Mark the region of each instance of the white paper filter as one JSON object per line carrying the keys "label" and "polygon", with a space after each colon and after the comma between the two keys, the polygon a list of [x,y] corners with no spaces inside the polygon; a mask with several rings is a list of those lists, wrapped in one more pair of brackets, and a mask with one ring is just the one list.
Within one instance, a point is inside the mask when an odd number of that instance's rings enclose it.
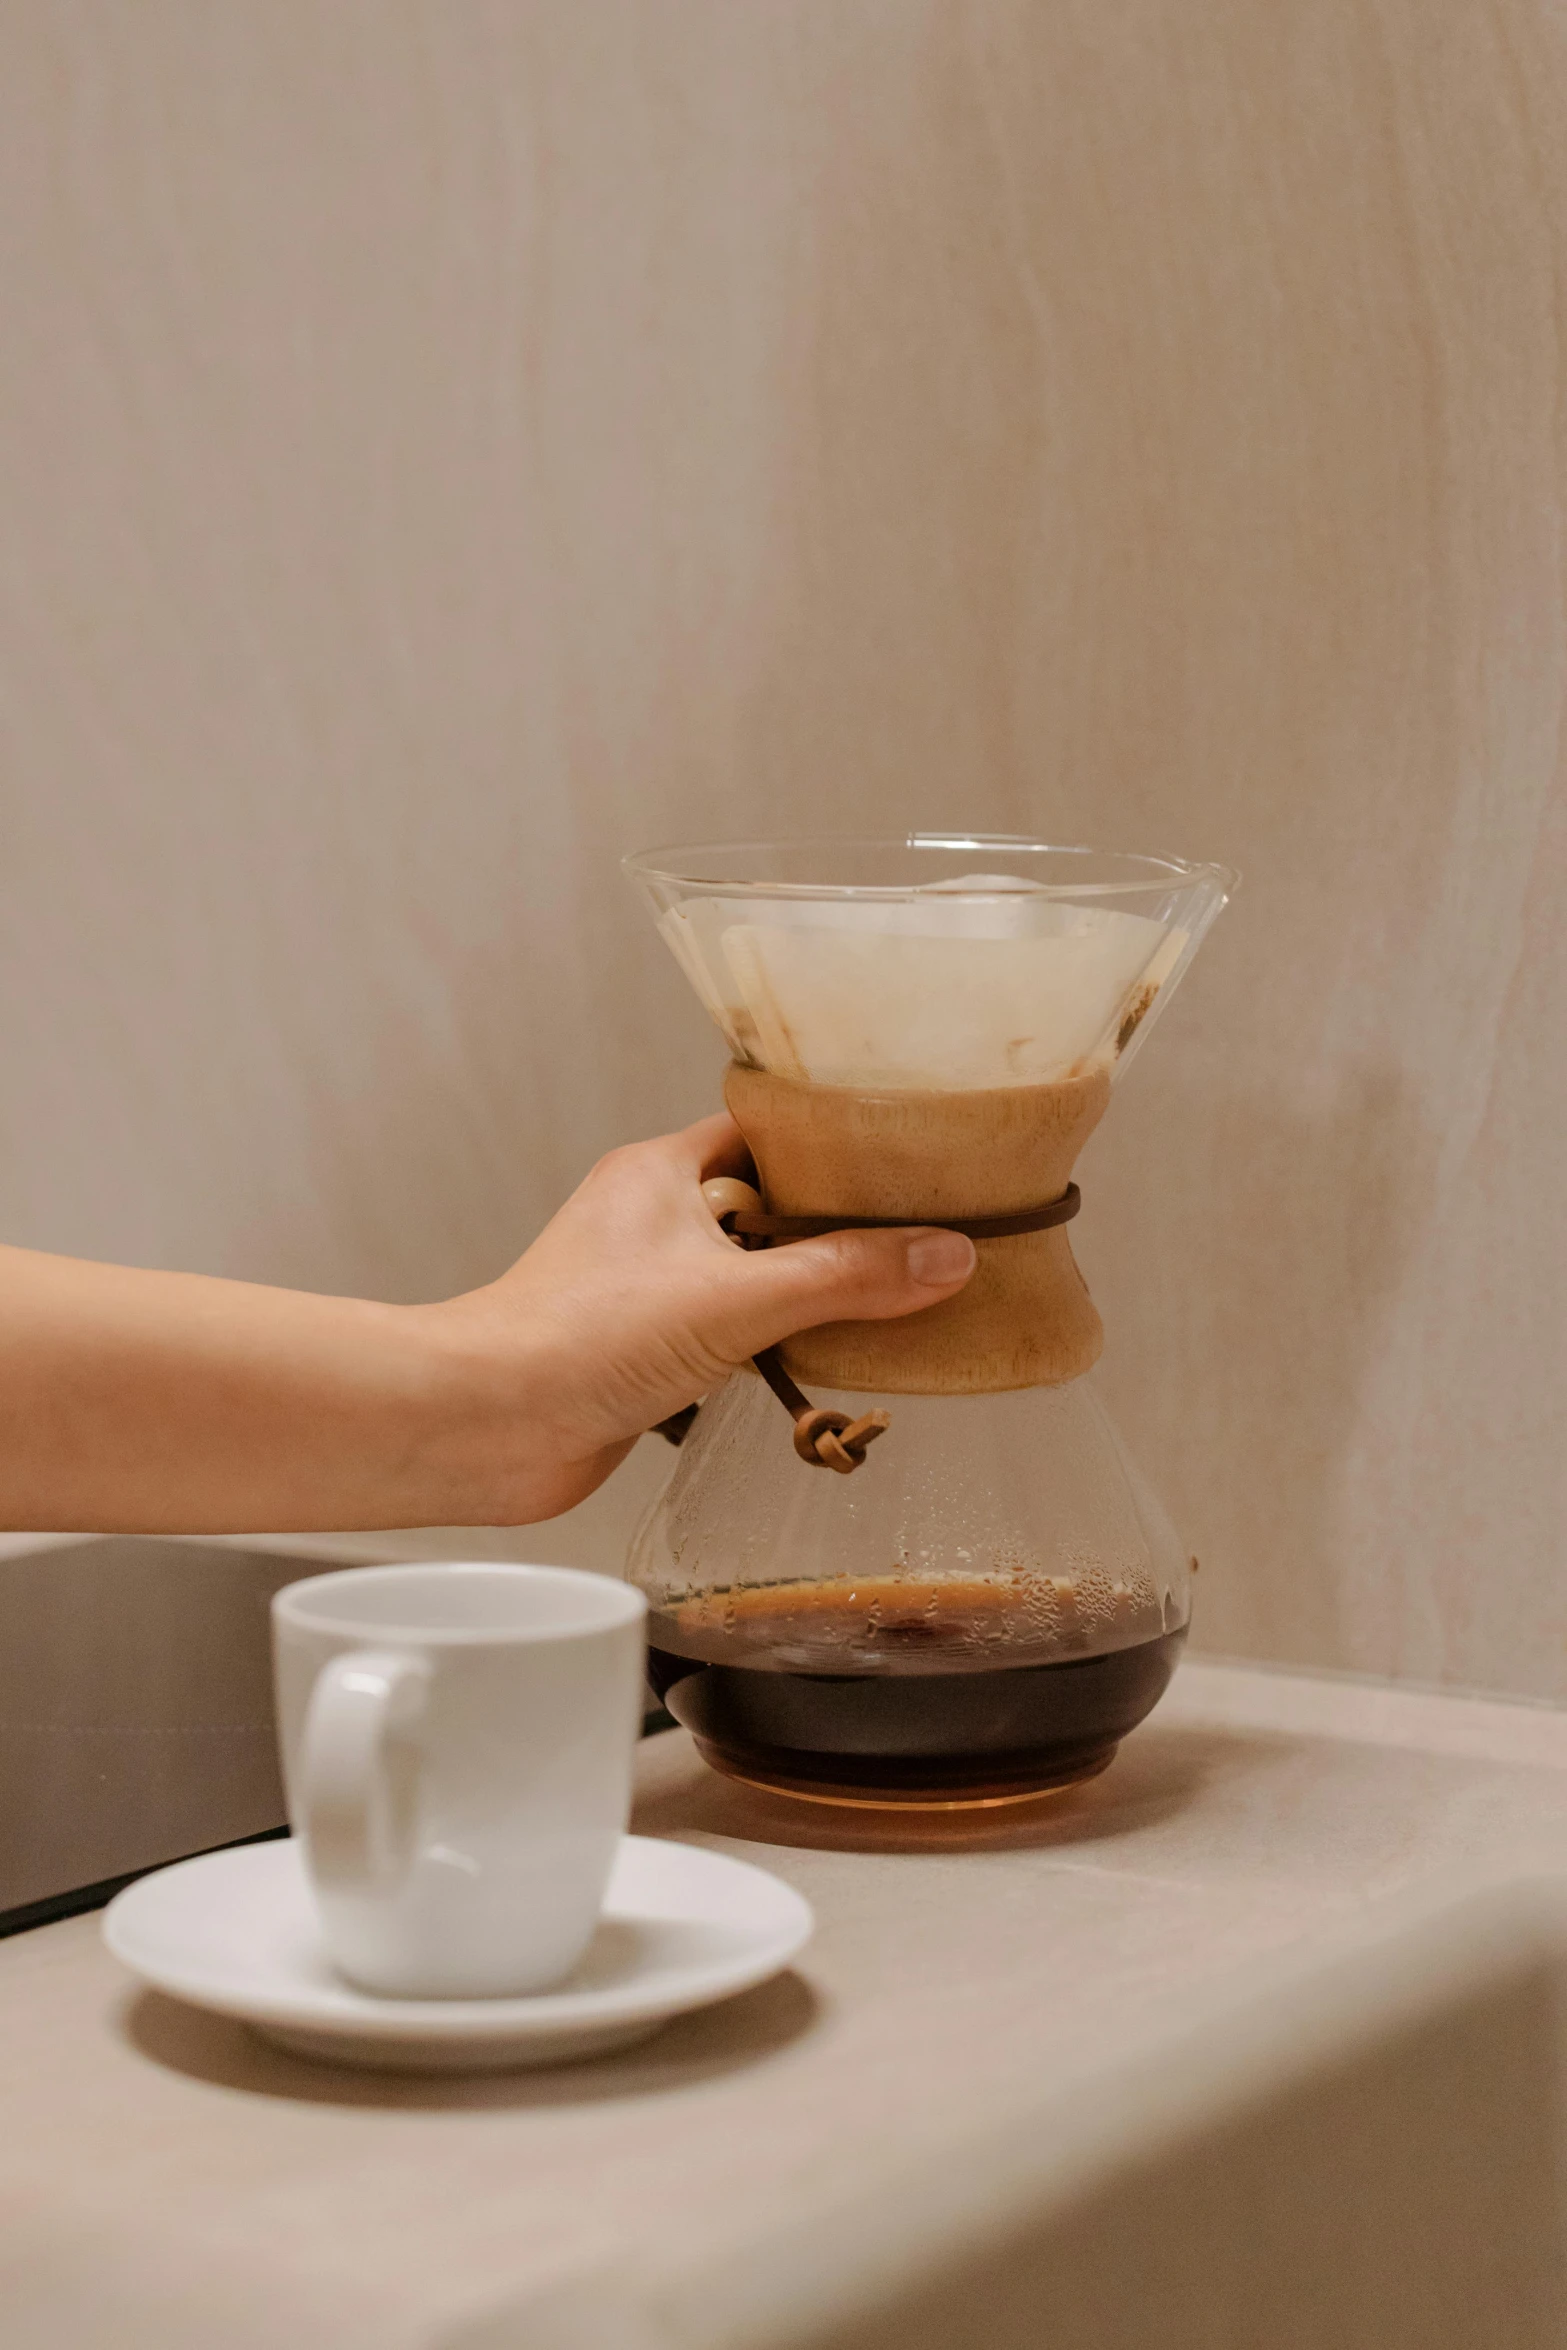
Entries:
{"label": "white paper filter", "polygon": [[1053,1081],[1114,1058],[1118,1031],[1128,1012],[1175,968],[1187,936],[1147,917],[1066,902],[1006,879],[975,876],[895,901],[771,900],[761,921],[749,901],[708,897],[667,913],[661,927],[697,992],[739,1056],[775,1073],[819,1083],[912,1088],[966,1089]]}

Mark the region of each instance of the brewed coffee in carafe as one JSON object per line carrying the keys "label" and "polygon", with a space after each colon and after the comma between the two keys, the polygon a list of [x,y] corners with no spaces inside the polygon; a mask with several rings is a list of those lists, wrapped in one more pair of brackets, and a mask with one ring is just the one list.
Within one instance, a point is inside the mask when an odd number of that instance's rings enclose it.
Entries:
{"label": "brewed coffee in carafe", "polygon": [[801,1334],[706,1398],[632,1547],[630,1574],[649,1597],[652,1684],[715,1767],[817,1801],[944,1808],[1017,1802],[1103,1769],[1168,1685],[1190,1618],[1189,1557],[1087,1380],[1104,1334],[1068,1244],[1075,1159],[1222,903],[1231,877],[1219,869],[999,840],[922,837],[902,842],[724,846],[649,854],[629,861],[671,947],[732,1049],[725,1093],[758,1168],[759,1212],[729,1217],[757,1245],[837,1222],[952,1223],[975,1237],[977,1268],[958,1295],[896,1322],[834,1324]]}

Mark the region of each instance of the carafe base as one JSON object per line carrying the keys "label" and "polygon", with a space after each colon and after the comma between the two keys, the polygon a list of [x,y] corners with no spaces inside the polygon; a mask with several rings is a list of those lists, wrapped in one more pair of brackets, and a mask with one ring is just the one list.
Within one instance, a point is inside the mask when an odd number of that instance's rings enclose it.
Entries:
{"label": "carafe base", "polygon": [[1167,1686],[1185,1640],[1185,1627],[1100,1655],[968,1670],[831,1672],[759,1663],[719,1663],[678,1654],[660,1645],[657,1628],[648,1656],[651,1686],[715,1768],[736,1779],[805,1800],[875,1808],[972,1809],[1026,1801],[1091,1779],[1110,1764],[1121,1741],[1150,1713]]}
{"label": "carafe base", "polygon": [[1119,1750],[1117,1742],[1078,1762],[1068,1771],[1029,1779],[1028,1784],[997,1783],[966,1787],[874,1786],[801,1778],[788,1771],[773,1769],[749,1755],[743,1762],[701,1738],[693,1740],[699,1753],[712,1769],[726,1777],[760,1791],[820,1805],[868,1810],[951,1814],[1011,1807],[1046,1801],[1092,1779],[1107,1769]]}

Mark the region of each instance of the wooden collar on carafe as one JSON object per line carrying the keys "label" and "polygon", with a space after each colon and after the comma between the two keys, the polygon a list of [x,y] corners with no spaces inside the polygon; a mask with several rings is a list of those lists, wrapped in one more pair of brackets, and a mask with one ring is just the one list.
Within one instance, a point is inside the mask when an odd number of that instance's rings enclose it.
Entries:
{"label": "wooden collar on carafe", "polygon": [[[723,1231],[744,1246],[765,1246],[847,1230],[933,1227],[959,1232],[977,1243],[1051,1229],[1073,1220],[1081,1208],[1081,1193],[1074,1181],[1057,1200],[1033,1208],[996,1216],[965,1218],[905,1216],[891,1217],[822,1214],[793,1216],[768,1213],[756,1188],[736,1178],[719,1177],[703,1184],[703,1196]],[[814,1406],[783,1367],[781,1349],[773,1346],[754,1357],[755,1367],[793,1419],[795,1452],[805,1463],[849,1474],[863,1462],[868,1446],[889,1428],[891,1415],[880,1409],[854,1418],[834,1408]],[[657,1432],[679,1446],[696,1418],[695,1404],[657,1424]]]}

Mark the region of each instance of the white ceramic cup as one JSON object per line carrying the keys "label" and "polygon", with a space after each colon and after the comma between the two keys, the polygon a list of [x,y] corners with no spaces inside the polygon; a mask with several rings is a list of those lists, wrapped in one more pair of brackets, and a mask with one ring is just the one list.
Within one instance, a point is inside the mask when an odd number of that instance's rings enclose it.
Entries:
{"label": "white ceramic cup", "polygon": [[341,1972],[369,1991],[412,1997],[473,1998],[525,1995],[561,1981],[589,1944],[629,1810],[632,1766],[643,1706],[646,1603],[638,1591],[609,1579],[560,1568],[454,1562],[344,1570],[284,1587],[272,1602],[279,1731],[290,1821],[302,1847],[329,1951]]}

